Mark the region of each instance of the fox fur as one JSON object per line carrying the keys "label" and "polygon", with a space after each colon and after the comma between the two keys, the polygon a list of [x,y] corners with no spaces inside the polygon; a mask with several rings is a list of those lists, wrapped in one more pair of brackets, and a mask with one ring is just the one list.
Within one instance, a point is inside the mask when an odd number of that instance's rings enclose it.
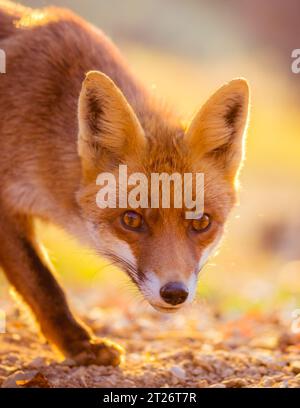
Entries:
{"label": "fox fur", "polygon": [[[65,355],[71,357],[80,364],[119,364],[123,353],[122,349],[108,340],[96,339],[89,329],[71,312],[63,291],[54,277],[53,268],[43,256],[34,230],[33,219],[39,218],[56,224],[94,248],[102,255],[117,262],[129,275],[151,304],[159,310],[170,311],[159,296],[159,288],[168,281],[183,281],[189,289],[188,303],[193,299],[198,273],[221,238],[227,217],[236,200],[236,182],[244,154],[244,135],[247,124],[249,91],[245,79],[236,79],[222,86],[199,111],[187,128],[183,127],[181,118],[158,102],[136,78],[115,46],[101,31],[68,10],[59,8],[31,9],[8,1],[0,0],[0,48],[6,52],[6,73],[0,76],[0,264],[9,281],[33,311],[45,337]],[[118,221],[124,209],[98,209],[95,199],[97,188],[95,181],[98,174],[103,171],[115,172],[119,163],[127,163],[129,172],[142,172],[148,175],[152,172],[203,172],[205,176],[205,212],[210,214],[212,221],[210,229],[202,234],[190,233],[188,220],[182,220],[182,209],[147,209],[142,214],[150,230],[142,234],[125,230]]]}

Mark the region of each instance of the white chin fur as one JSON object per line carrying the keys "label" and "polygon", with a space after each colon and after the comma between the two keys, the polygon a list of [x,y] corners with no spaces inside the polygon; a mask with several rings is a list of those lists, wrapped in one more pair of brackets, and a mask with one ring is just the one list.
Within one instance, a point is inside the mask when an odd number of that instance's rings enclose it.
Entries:
{"label": "white chin fur", "polygon": [[87,223],[87,226],[94,243],[94,245],[99,252],[103,251],[108,250],[114,253],[136,268],[137,264],[136,259],[130,247],[127,242],[119,239],[112,234],[111,234],[106,230],[101,233],[101,229],[96,229],[92,223]]}

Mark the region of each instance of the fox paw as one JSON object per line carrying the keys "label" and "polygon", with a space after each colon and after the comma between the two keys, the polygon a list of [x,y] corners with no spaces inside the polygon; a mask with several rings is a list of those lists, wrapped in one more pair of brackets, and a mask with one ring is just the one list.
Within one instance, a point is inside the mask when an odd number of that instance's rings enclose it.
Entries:
{"label": "fox paw", "polygon": [[76,344],[76,352],[70,355],[71,359],[75,361],[79,365],[91,365],[91,364],[107,366],[118,366],[124,358],[124,349],[117,344],[105,339],[89,339]]}

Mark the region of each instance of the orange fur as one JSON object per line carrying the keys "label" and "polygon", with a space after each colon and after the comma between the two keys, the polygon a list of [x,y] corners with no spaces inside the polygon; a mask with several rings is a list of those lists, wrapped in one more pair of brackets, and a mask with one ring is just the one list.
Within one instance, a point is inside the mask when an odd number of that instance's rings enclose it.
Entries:
{"label": "orange fur", "polygon": [[[239,79],[226,84],[206,103],[186,130],[182,126],[180,118],[160,105],[136,79],[113,44],[97,29],[69,11],[55,8],[33,10],[0,0],[0,47],[6,51],[8,72],[0,77],[0,177],[0,263],[9,280],[33,310],[45,335],[66,355],[70,355],[81,363],[119,364],[121,351],[119,347],[103,341],[96,342],[88,329],[71,314],[63,293],[51,273],[51,268],[40,252],[32,225],[33,217],[39,217],[57,224],[97,249],[99,253],[115,260],[131,277],[154,307],[160,307],[162,303],[152,289],[169,281],[191,282],[222,235],[224,223],[235,201],[235,181],[243,155],[243,136],[247,120],[248,106],[248,88],[245,80]],[[124,209],[98,209],[95,198],[98,188],[95,182],[99,171],[110,171],[116,174],[119,163],[127,164],[129,173],[142,172],[148,176],[154,172],[203,172],[205,176],[205,210],[213,220],[211,228],[203,234],[190,234],[190,221],[184,219],[184,209],[138,209],[147,224],[147,232],[139,233],[124,229],[119,221]]]}

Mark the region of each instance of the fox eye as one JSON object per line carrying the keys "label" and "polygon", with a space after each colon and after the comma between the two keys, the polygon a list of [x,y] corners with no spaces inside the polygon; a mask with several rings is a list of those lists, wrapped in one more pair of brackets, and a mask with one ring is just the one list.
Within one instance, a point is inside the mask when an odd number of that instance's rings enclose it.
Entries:
{"label": "fox eye", "polygon": [[141,215],[134,211],[126,211],[122,216],[122,222],[125,227],[129,229],[138,230],[143,224],[143,218]]}
{"label": "fox eye", "polygon": [[192,229],[197,232],[203,232],[209,229],[211,222],[210,216],[208,214],[204,213],[200,218],[192,220]]}

